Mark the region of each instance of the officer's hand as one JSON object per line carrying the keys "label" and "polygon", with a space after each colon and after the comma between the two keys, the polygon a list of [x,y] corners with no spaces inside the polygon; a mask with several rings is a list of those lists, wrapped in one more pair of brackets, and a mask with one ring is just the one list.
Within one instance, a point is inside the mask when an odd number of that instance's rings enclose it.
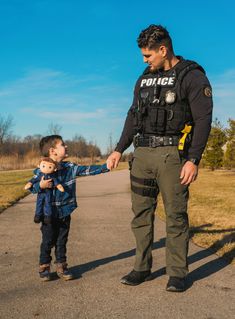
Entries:
{"label": "officer's hand", "polygon": [[45,180],[43,175],[40,182],[40,184],[39,184],[41,189],[52,188],[52,179]]}
{"label": "officer's hand", "polygon": [[186,185],[187,185],[196,180],[198,172],[198,166],[189,161],[187,161],[184,165],[181,171],[180,177],[181,181],[181,184]]}
{"label": "officer's hand", "polygon": [[107,164],[107,168],[111,170],[111,169],[116,168],[117,168],[119,162],[121,158],[121,154],[122,155],[120,152],[114,151],[108,158],[106,162]]}

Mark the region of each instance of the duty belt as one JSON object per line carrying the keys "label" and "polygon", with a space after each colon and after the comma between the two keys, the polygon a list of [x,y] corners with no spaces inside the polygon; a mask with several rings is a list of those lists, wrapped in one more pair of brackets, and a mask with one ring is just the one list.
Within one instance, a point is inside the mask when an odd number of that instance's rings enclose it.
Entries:
{"label": "duty belt", "polygon": [[179,141],[179,136],[146,136],[136,135],[133,140],[134,147],[151,147],[153,148],[163,146],[177,146]]}

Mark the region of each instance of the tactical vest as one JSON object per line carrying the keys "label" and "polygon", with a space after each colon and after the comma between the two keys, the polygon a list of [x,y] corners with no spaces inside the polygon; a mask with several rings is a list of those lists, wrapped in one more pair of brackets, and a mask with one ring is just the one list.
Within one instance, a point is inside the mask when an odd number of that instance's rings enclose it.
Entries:
{"label": "tactical vest", "polygon": [[182,60],[165,76],[159,72],[155,73],[150,73],[147,67],[139,81],[139,87],[137,91],[138,96],[137,103],[132,110],[134,118],[134,128],[135,134],[152,135],[180,135],[186,123],[192,125],[193,121],[190,108],[187,99],[181,96],[181,86],[184,76],[190,71],[194,69],[198,69],[205,73],[202,67],[195,62],[187,60]]}

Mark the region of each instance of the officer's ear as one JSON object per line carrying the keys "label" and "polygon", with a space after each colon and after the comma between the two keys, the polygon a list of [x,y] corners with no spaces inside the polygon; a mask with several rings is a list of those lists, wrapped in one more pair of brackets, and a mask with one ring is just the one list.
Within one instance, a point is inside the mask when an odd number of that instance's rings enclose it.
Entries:
{"label": "officer's ear", "polygon": [[168,50],[166,46],[162,45],[161,45],[158,50],[158,51],[161,55],[164,59],[167,55],[168,51]]}

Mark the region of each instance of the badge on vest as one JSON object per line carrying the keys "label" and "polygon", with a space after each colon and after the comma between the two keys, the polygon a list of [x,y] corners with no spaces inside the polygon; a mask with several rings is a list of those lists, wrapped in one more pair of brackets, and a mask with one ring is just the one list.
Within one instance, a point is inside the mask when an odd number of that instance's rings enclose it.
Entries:
{"label": "badge on vest", "polygon": [[173,104],[176,100],[176,93],[173,91],[168,90],[165,94],[165,102],[168,104]]}

